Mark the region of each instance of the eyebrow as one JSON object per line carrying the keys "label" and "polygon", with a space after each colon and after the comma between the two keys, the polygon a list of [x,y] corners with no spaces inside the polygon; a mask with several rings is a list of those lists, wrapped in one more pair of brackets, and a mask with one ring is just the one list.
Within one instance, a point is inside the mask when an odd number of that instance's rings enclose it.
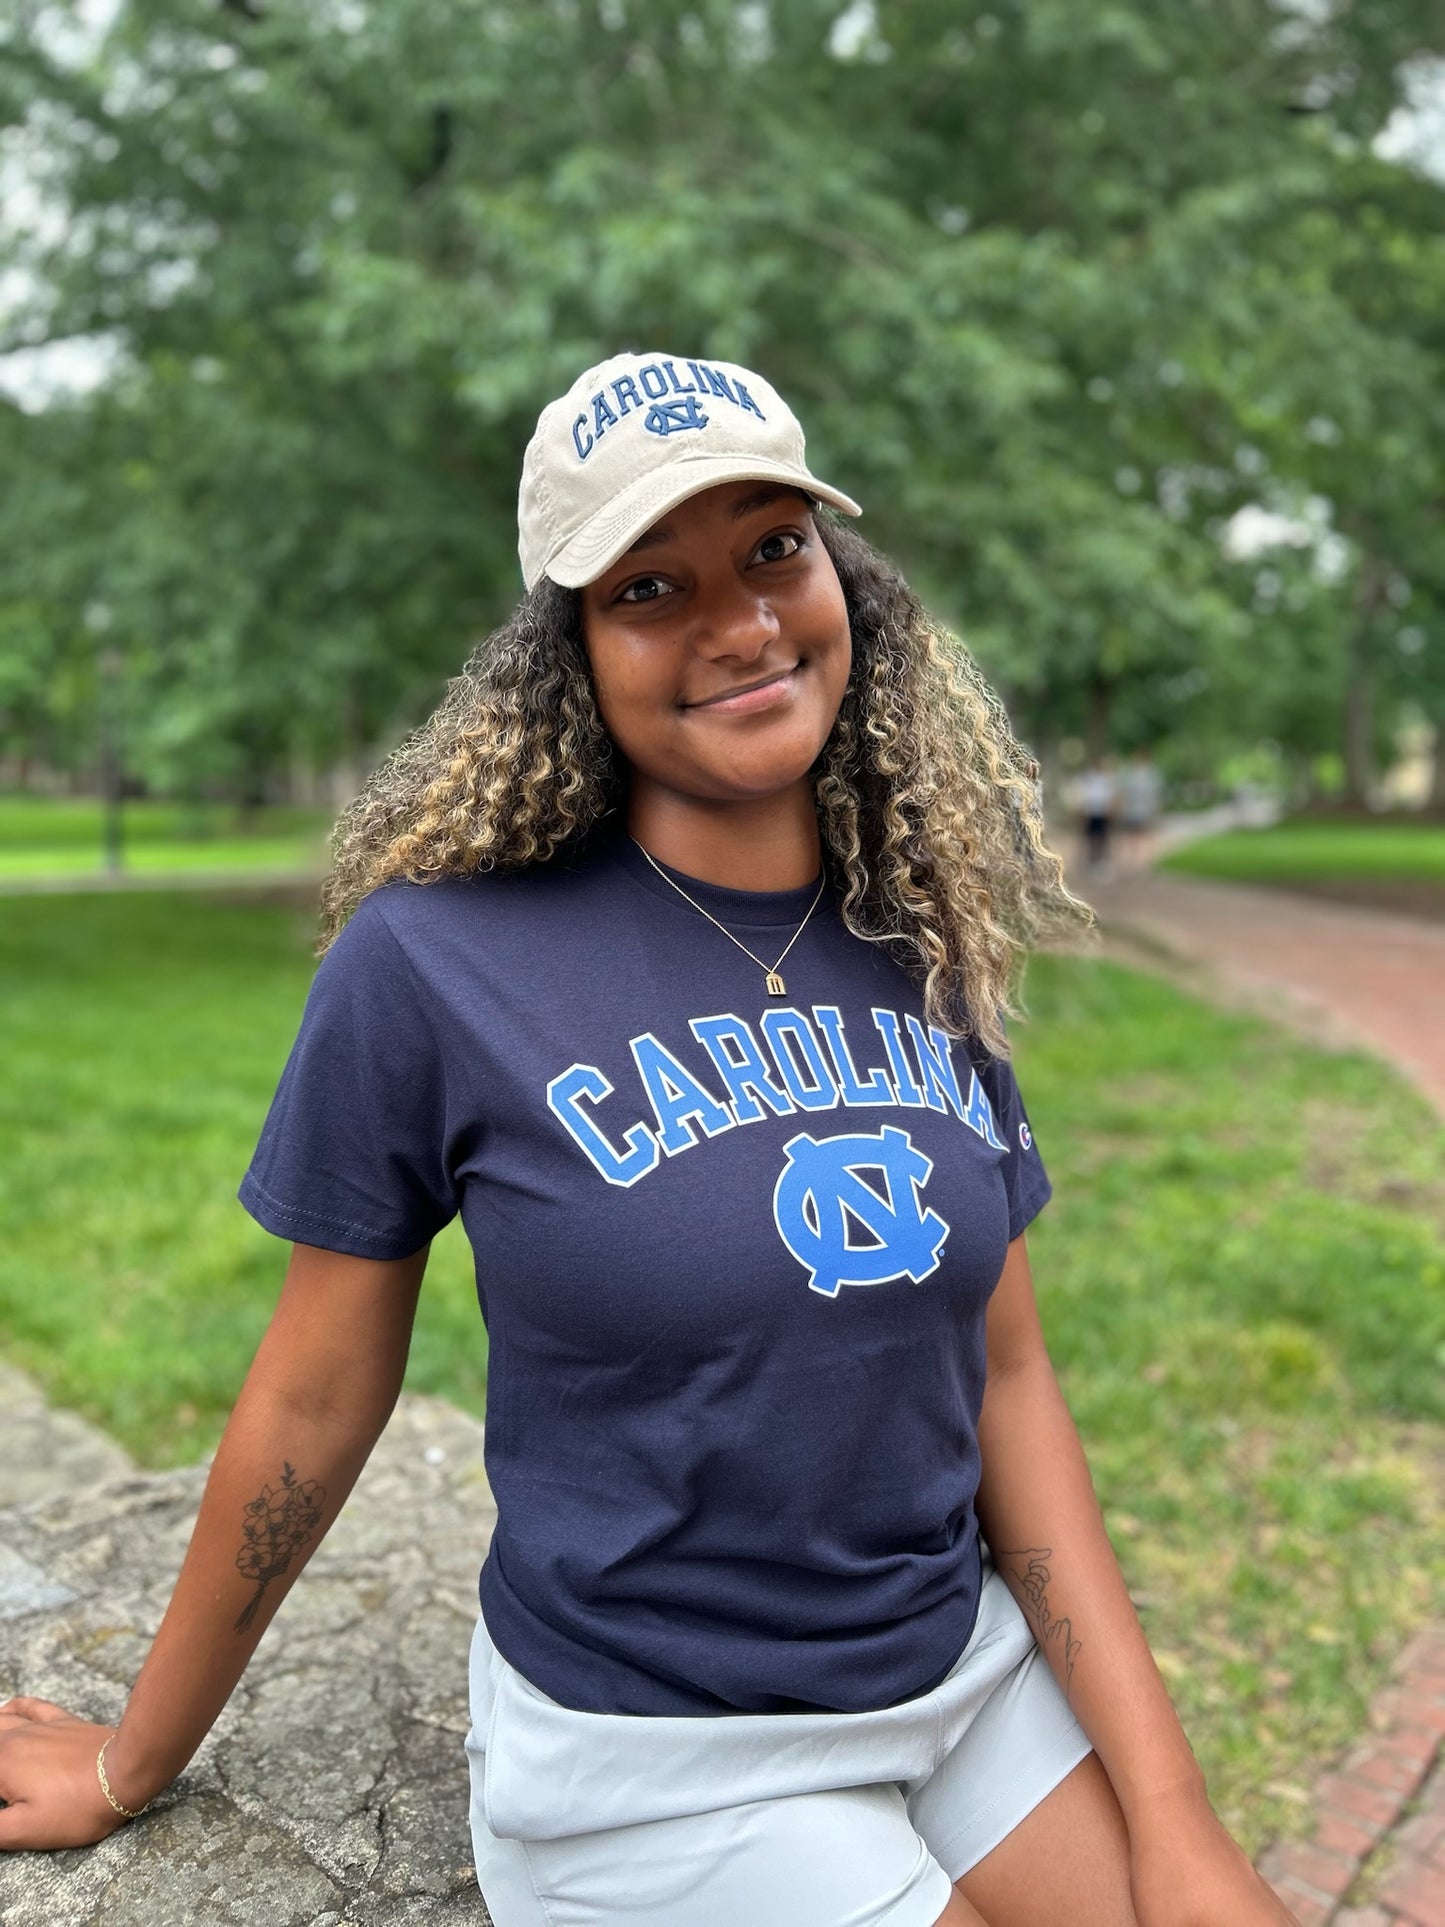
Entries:
{"label": "eyebrow", "polygon": [[[759,509],[785,497],[794,496],[806,501],[802,491],[790,485],[769,483],[763,485],[735,503],[730,513],[730,519],[737,522]],[[675,532],[669,525],[659,524],[644,532],[624,553],[630,555],[674,540]]]}

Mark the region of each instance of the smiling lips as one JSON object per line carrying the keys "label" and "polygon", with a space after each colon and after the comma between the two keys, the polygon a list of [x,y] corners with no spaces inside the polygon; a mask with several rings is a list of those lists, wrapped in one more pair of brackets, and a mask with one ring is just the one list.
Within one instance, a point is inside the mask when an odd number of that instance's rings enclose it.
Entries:
{"label": "smiling lips", "polygon": [[796,665],[763,679],[684,706],[693,709],[702,709],[730,714],[746,713],[766,707],[785,699],[791,690],[793,679],[800,665]]}

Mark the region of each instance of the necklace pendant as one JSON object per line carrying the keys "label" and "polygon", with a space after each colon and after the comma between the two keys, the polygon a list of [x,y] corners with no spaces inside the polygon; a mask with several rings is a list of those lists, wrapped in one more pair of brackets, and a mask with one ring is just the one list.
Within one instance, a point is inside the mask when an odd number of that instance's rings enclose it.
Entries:
{"label": "necklace pendant", "polygon": [[786,995],[786,987],[783,977],[775,970],[768,973],[766,977],[766,989],[768,995],[780,997]]}

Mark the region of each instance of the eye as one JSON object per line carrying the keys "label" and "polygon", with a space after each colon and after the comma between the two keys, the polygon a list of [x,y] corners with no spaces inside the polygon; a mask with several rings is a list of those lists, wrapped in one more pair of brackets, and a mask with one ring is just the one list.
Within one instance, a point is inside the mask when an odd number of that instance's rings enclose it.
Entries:
{"label": "eye", "polygon": [[766,562],[775,562],[790,558],[801,550],[803,543],[801,535],[791,529],[771,532],[759,543],[756,553],[759,560]]}
{"label": "eye", "polygon": [[627,584],[616,596],[615,601],[637,603],[655,600],[668,591],[668,585],[661,577],[653,575],[638,578]]}

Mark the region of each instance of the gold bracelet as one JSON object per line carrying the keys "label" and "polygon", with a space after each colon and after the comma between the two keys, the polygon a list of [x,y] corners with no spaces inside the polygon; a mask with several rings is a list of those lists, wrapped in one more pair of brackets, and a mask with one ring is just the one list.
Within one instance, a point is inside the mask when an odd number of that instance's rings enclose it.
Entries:
{"label": "gold bracelet", "polygon": [[109,1785],[104,1766],[104,1754],[111,1738],[115,1737],[113,1732],[101,1746],[97,1756],[96,1769],[100,1787],[104,1796],[114,1810],[128,1820],[136,1818],[148,1810],[149,1801],[139,1809],[133,1810],[122,1805],[114,1796]]}

